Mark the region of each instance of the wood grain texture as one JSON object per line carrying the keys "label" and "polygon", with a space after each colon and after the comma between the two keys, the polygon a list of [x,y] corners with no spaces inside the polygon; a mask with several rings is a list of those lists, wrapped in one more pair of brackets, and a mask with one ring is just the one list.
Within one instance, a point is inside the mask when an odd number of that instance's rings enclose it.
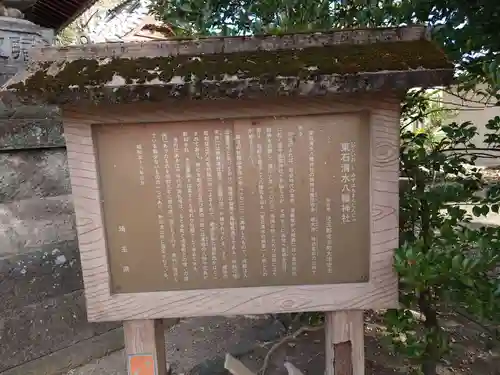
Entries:
{"label": "wood grain texture", "polygon": [[364,375],[365,369],[364,340],[364,328],[363,311],[357,310],[349,310],[345,311],[327,312],[325,315],[325,352],[326,368],[325,375]]}
{"label": "wood grain texture", "polygon": [[352,341],[348,341],[340,343],[334,345],[335,358],[333,366],[334,368],[334,374],[339,375],[353,375],[352,350]]}
{"label": "wood grain texture", "polygon": [[124,322],[125,349],[128,359],[128,375],[166,375],[166,356],[163,320],[133,320]]}
{"label": "wood grain texture", "polygon": [[60,61],[65,62],[77,59],[156,57],[163,57],[183,55],[267,51],[289,49],[330,46],[342,44],[352,45],[369,44],[379,42],[389,42],[412,41],[424,39],[429,39],[429,33],[426,27],[417,25],[408,27],[377,28],[369,29],[341,29],[311,33],[301,33],[278,35],[267,35],[248,37],[215,37],[174,39],[158,41],[119,43],[106,43],[90,45],[81,45],[61,48],[56,46],[52,47],[30,48],[29,55],[31,60],[37,62],[56,62]]}
{"label": "wood grain texture", "polygon": [[229,371],[232,375],[257,375],[251,371],[241,362],[237,359],[232,356],[228,353],[227,353],[225,357],[225,361],[224,368]]}
{"label": "wood grain texture", "polygon": [[[92,112],[85,108],[64,112],[64,123],[81,256],[89,320],[100,321],[167,318],[172,317],[277,313],[308,311],[333,311],[349,309],[375,309],[398,307],[397,278],[392,266],[393,251],[398,245],[398,203],[399,133],[399,99],[386,95],[384,101],[371,99],[365,96],[351,97],[338,97],[327,100],[287,100],[260,102],[246,102],[198,103],[182,106],[180,111],[158,107],[145,110],[146,106],[136,108],[123,106],[122,111],[117,107],[108,111]],[[259,117],[286,115],[290,116],[318,113],[335,113],[356,112],[370,110],[371,138],[372,145],[371,154],[371,204],[372,212],[371,237],[370,281],[366,283],[306,286],[274,287],[260,287],[235,289],[194,290],[190,291],[111,295],[105,238],[98,185],[98,174],[91,125],[95,123],[112,123],[116,124],[146,122],[186,121],[204,119]]]}

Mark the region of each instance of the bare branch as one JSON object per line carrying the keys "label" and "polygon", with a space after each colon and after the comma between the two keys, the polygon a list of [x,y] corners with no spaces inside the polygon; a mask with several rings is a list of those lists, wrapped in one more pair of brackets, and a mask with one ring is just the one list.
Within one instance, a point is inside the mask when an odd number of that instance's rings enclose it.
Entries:
{"label": "bare branch", "polygon": [[300,328],[294,332],[282,338],[278,341],[271,347],[264,360],[263,366],[261,368],[259,372],[260,375],[265,375],[269,364],[270,359],[276,350],[284,344],[290,341],[295,339],[301,335],[308,332],[313,332],[318,331],[324,329],[323,325],[318,326],[304,326]]}

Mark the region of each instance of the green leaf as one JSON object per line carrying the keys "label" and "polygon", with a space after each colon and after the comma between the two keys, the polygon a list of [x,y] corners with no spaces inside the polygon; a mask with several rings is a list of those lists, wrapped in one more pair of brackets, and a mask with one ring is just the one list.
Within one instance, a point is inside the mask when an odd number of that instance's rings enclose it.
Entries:
{"label": "green leaf", "polygon": [[180,6],[180,10],[184,11],[182,12],[191,13],[192,11],[192,9],[190,4],[186,2],[183,2]]}
{"label": "green leaf", "polygon": [[454,256],[452,260],[452,266],[454,269],[458,269],[461,268],[462,264],[462,256],[457,254],[457,255]]}
{"label": "green leaf", "polygon": [[495,298],[496,297],[500,297],[500,284],[496,289],[494,293]]}

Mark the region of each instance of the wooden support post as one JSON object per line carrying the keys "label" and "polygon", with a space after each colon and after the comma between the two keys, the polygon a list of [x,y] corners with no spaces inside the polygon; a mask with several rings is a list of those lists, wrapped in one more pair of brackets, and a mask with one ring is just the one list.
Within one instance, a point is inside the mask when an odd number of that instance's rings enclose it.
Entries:
{"label": "wooden support post", "polygon": [[328,312],[325,315],[325,320],[326,368],[325,375],[364,375],[365,371],[364,348],[364,328],[363,311],[353,310],[348,311]]}
{"label": "wooden support post", "polygon": [[124,322],[125,348],[127,356],[128,367],[128,375],[166,375],[167,371],[165,347],[164,326],[162,320],[133,320]]}

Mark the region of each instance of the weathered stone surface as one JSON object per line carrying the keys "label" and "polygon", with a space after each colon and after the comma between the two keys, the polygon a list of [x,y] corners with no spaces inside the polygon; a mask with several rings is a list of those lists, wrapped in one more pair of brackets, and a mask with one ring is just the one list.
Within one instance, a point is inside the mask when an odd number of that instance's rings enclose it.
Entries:
{"label": "weathered stone surface", "polygon": [[0,17],[0,32],[2,35],[2,42],[0,46],[0,82],[3,83],[7,79],[25,66],[27,61],[28,50],[37,45],[51,45],[55,33],[51,30],[42,28],[35,24],[26,20],[22,19],[7,17]]}
{"label": "weathered stone surface", "polygon": [[42,302],[46,299],[59,296],[79,290],[83,288],[77,240],[42,245],[38,251],[31,252],[17,256],[0,259],[0,294],[2,302],[0,306],[0,316],[5,317],[11,315],[13,311],[21,310],[24,306]]}
{"label": "weathered stone surface", "polygon": [[84,340],[118,327],[118,323],[94,324],[86,322],[85,303],[82,290],[73,293],[46,300],[37,304],[28,305],[14,311],[7,317],[2,317],[0,327],[0,359],[0,372],[5,371],[20,364],[28,362],[57,351]]}
{"label": "weathered stone surface", "polygon": [[55,197],[26,199],[0,205],[0,258],[39,250],[43,246],[62,243],[66,241],[73,241],[77,239],[73,206],[70,195]]}
{"label": "weathered stone surface", "polygon": [[6,107],[0,106],[0,119],[42,119],[60,119],[60,110],[57,106],[41,105],[20,105],[22,106],[10,107]]}
{"label": "weathered stone surface", "polygon": [[[37,197],[53,197],[72,193],[70,184],[66,153],[65,149],[61,149],[39,150],[28,150],[16,152],[0,153],[0,203],[7,203]],[[2,216],[5,214],[0,210],[0,219],[3,222]]]}
{"label": "weathered stone surface", "polygon": [[65,147],[65,140],[63,134],[62,120],[46,119],[21,119],[11,118],[9,119],[0,119],[0,150],[19,150],[36,148]]}
{"label": "weathered stone surface", "polygon": [[212,54],[267,51],[349,45],[366,45],[383,42],[409,42],[430,39],[430,32],[425,25],[415,25],[407,27],[393,27],[366,29],[338,29],[323,31],[273,35],[238,36],[232,37],[177,37],[166,40],[143,43],[104,43],[66,47],[50,46],[34,49],[31,54],[34,61],[58,61],[62,62],[88,58],[136,58],[142,56],[162,56],[160,57],[206,54]]}
{"label": "weathered stone surface", "polygon": [[[64,148],[46,148],[54,146],[64,146],[59,114],[57,110],[26,107],[19,110],[0,109],[0,149],[4,150],[0,155],[0,300],[0,373],[5,370],[7,374],[39,374],[41,370],[59,369],[63,371],[122,346],[122,341],[101,339],[97,336],[121,324],[89,324],[86,319],[83,294],[83,287],[66,153]],[[93,340],[92,350],[84,351],[69,347],[83,340]],[[37,116],[45,112],[46,120],[40,121]]]}
{"label": "weathered stone surface", "polygon": [[451,83],[453,66],[441,49],[429,40],[425,27],[385,29],[336,30],[320,33],[294,34],[240,38],[211,38],[114,45],[38,49],[34,56],[34,62],[29,69],[6,83],[2,98],[5,103],[11,100],[29,103],[44,102],[52,104],[63,104],[78,101],[114,103],[175,97],[186,97],[194,99],[208,99],[224,97],[252,97],[256,95],[321,95],[332,93],[388,89],[406,90],[416,85],[426,87]]}
{"label": "weathered stone surface", "polygon": [[[99,340],[99,335],[117,327],[120,323],[106,324],[91,324],[86,321],[81,273],[75,227],[70,185],[60,113],[57,107],[41,106],[0,106],[0,344],[0,373],[12,375],[51,373],[57,369],[61,371],[121,347],[123,343],[123,337],[113,336],[114,340]],[[2,37],[0,48],[0,85],[25,68],[27,62],[27,52],[37,45],[51,44],[54,34],[52,30],[42,28],[26,20],[0,17],[0,30]],[[87,340],[92,340],[91,350],[74,348],[68,350],[72,345]],[[42,358],[50,354],[48,361]]]}
{"label": "weathered stone surface", "polygon": [[0,373],[0,375],[52,375],[64,373],[78,366],[83,365],[96,358],[100,358],[112,352],[122,349],[124,345],[123,329],[117,328],[96,336],[92,337],[60,350],[52,353],[48,355],[20,365]]}
{"label": "weathered stone surface", "polygon": [[[66,104],[76,103],[80,105],[133,103],[142,101],[159,102],[170,99],[208,100],[226,98],[238,99],[269,98],[283,96],[323,96],[332,94],[394,90],[399,91],[405,91],[413,87],[427,88],[437,86],[446,86],[452,81],[453,71],[444,69],[442,70],[421,70],[368,73],[321,75],[312,76],[305,78],[292,76],[286,77],[268,77],[241,79],[187,81],[182,77],[174,77],[170,82],[138,85],[106,85],[90,87],[81,90],[78,86],[67,87],[56,90],[45,90],[30,92],[15,98],[29,102],[43,102],[56,103],[62,106]],[[8,93],[0,93],[0,97],[5,98]]]}
{"label": "weathered stone surface", "polygon": [[16,106],[12,107],[0,106],[0,150],[19,150],[36,148],[61,147],[65,146],[61,116],[59,108],[54,106]]}

